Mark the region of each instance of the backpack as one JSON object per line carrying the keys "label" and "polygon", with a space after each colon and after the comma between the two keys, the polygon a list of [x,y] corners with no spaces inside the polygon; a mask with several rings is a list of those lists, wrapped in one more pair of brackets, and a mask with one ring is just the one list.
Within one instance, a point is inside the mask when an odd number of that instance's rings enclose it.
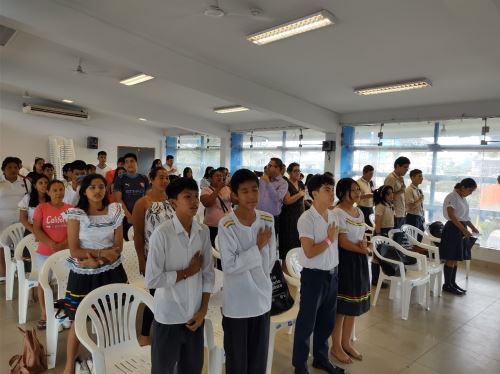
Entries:
{"label": "backpack", "polygon": [[23,344],[23,350],[22,354],[13,356],[9,361],[10,370],[11,374],[35,374],[43,372],[47,370],[47,355],[44,347],[40,342],[37,337],[35,329],[28,330],[24,330],[18,326],[19,331],[24,335]]}

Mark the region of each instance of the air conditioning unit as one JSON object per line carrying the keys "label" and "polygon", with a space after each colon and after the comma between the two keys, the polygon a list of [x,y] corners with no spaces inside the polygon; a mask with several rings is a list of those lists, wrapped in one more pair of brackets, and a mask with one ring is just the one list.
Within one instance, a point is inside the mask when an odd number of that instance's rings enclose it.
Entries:
{"label": "air conditioning unit", "polygon": [[69,109],[53,107],[38,105],[23,105],[23,112],[25,113],[41,115],[49,117],[64,119],[82,120],[86,120],[90,118],[88,112],[84,109],[79,110],[77,109]]}

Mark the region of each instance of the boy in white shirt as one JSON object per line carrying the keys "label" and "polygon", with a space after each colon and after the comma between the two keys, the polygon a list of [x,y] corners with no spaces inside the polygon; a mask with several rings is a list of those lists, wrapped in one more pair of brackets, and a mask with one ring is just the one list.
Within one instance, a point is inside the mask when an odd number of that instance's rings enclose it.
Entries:
{"label": "boy in white shirt", "polygon": [[99,150],[97,160],[98,158],[98,163],[96,166],[96,173],[97,173],[105,177],[108,171],[112,170],[112,168],[106,164],[107,160],[107,153],[104,151],[100,151]]}
{"label": "boy in white shirt", "polygon": [[160,225],[150,237],[145,279],[147,288],[156,289],[154,297],[154,331],[151,350],[152,374],[173,374],[177,363],[177,373],[197,374],[202,372],[204,356],[204,341],[203,326],[210,296],[213,289],[215,277],[208,226],[199,224],[193,219],[198,209],[198,187],[194,179],[180,178],[167,186],[167,193],[176,212],[172,219]]}
{"label": "boy in white shirt", "polygon": [[273,215],[256,209],[259,198],[259,180],[255,173],[247,169],[240,169],[231,178],[232,197],[238,202],[238,208],[220,220],[218,233],[224,279],[223,296],[223,310],[224,348],[226,356],[226,374],[265,373],[266,369],[269,338],[270,314],[272,294],[272,285],[270,274],[277,257]]}
{"label": "boy in white shirt", "polygon": [[309,372],[307,364],[311,334],[313,334],[313,367],[334,374],[340,374],[345,373],[343,369],[332,364],[329,359],[328,341],[329,335],[335,324],[338,284],[337,272],[338,260],[338,226],[336,214],[328,208],[334,204],[334,181],[332,177],[326,174],[317,174],[311,178],[307,185],[308,190],[313,200],[311,208],[303,213],[299,219],[297,226],[302,249],[299,253],[299,261],[303,268],[301,275],[301,295],[299,312],[297,318],[294,339],[292,362],[296,374],[308,374]]}
{"label": "boy in white shirt", "polygon": [[75,160],[70,164],[69,169],[71,173],[71,179],[68,183],[65,189],[65,193],[63,201],[65,203],[70,204],[73,206],[77,206],[80,196],[79,198],[80,185],[82,180],[86,174],[86,163],[81,160]]}

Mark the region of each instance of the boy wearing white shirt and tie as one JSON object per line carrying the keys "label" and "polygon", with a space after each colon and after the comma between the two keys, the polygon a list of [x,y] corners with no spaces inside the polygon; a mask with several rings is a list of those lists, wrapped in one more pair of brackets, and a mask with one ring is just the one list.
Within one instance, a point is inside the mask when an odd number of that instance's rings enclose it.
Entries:
{"label": "boy wearing white shirt and tie", "polygon": [[334,181],[332,177],[326,174],[317,174],[311,178],[307,185],[309,193],[313,199],[313,203],[310,209],[304,212],[299,219],[297,226],[302,249],[299,253],[299,261],[303,268],[301,272],[300,306],[296,322],[292,361],[296,374],[308,374],[309,370],[307,364],[311,334],[313,334],[313,367],[332,374],[340,374],[345,373],[343,369],[332,364],[329,359],[328,338],[335,325],[338,285],[337,268],[339,262],[338,255],[338,226],[336,214],[327,208],[332,207],[334,200]]}
{"label": "boy wearing white shirt and tie", "polygon": [[172,219],[160,225],[153,233],[150,238],[146,270],[146,287],[156,289],[154,300],[154,331],[151,350],[152,374],[173,374],[177,363],[177,373],[197,374],[202,372],[204,355],[204,341],[203,326],[210,296],[214,285],[215,275],[212,259],[210,237],[208,227],[193,220],[198,210],[198,187],[194,179],[180,178],[167,186],[167,193],[176,212]]}
{"label": "boy wearing white shirt and tie", "polygon": [[223,298],[223,312],[224,348],[226,356],[226,374],[254,374],[265,373],[266,369],[269,338],[270,316],[272,293],[272,285],[270,274],[277,257],[273,215],[255,209],[259,200],[259,181],[255,173],[247,169],[240,169],[232,177],[230,183],[233,197],[238,203],[238,208],[220,220],[218,233],[224,277]]}

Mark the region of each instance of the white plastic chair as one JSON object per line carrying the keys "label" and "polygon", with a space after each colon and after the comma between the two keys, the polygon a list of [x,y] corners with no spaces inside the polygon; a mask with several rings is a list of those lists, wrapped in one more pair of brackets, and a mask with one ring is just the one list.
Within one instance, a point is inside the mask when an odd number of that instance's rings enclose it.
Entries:
{"label": "white plastic chair", "polygon": [[[150,346],[141,347],[137,341],[136,324],[137,311],[141,303],[153,310],[153,297],[145,290],[131,285],[123,284],[110,284],[96,289],[88,294],[82,301],[77,309],[74,322],[76,335],[84,347],[91,352],[95,373],[119,374],[128,373],[140,373],[149,374],[151,370],[151,361]],[[95,342],[89,335],[87,324],[88,317],[95,329],[97,337]]]}
{"label": "white plastic chair", "polygon": [[54,304],[54,297],[53,290],[51,285],[56,285],[57,289],[56,300],[64,299],[69,275],[69,267],[65,264],[70,254],[69,248],[52,254],[45,262],[42,267],[39,274],[39,282],[44,291],[46,313],[47,317],[46,334],[47,353],[48,357],[47,361],[48,369],[54,368],[56,363],[58,339],[58,320],[55,315]]}
{"label": "white plastic chair", "polygon": [[[385,274],[382,267],[382,265],[377,285],[375,296],[371,305],[376,306],[379,294],[383,281],[387,280],[391,281],[390,299],[392,299],[395,291],[392,282],[401,283],[401,291],[402,319],[407,320],[409,312],[410,299],[412,288],[417,287],[425,287],[425,293],[420,292],[419,303],[424,306],[428,311],[430,308],[429,304],[430,296],[430,278],[427,266],[427,260],[424,255],[413,252],[407,250],[391,239],[380,236],[376,236],[372,238],[374,254],[381,260],[397,265],[399,269],[400,276],[390,276]],[[393,247],[404,254],[417,260],[417,270],[405,270],[405,265],[401,262],[383,257],[378,251],[377,247],[382,244],[385,244]]]}
{"label": "white plastic chair", "polygon": [[140,274],[139,264],[136,250],[133,241],[123,242],[123,249],[121,254],[122,264],[127,275],[128,280],[129,284],[131,284],[143,289],[145,288],[145,280],[144,276]]}
{"label": "white plastic chair", "polygon": [[24,235],[25,227],[20,223],[16,223],[9,226],[3,230],[0,236],[0,244],[4,249],[4,256],[6,271],[6,292],[5,294],[7,302],[13,299],[14,282],[16,271],[16,263],[14,258],[12,254],[18,243],[22,239]]}
{"label": "white plastic chair", "polygon": [[222,271],[215,269],[215,283],[211,298],[210,298],[208,310],[205,320],[205,325],[204,329],[205,333],[205,343],[208,353],[208,374],[221,374],[224,362],[224,351],[223,338],[224,334],[222,326],[222,314],[221,310],[222,306],[222,301],[223,275]]}
{"label": "white plastic chair", "polygon": [[[128,242],[133,242],[134,238],[134,230],[132,225],[127,232],[128,239]],[[127,241],[123,241],[126,242],[127,242]]]}
{"label": "white plastic chair", "polygon": [[[19,324],[26,324],[29,294],[29,290],[38,286],[38,273],[35,267],[35,259],[37,247],[35,238],[33,234],[29,234],[18,242],[15,248],[14,257],[16,262],[18,278],[18,314]],[[27,248],[30,254],[32,265],[31,273],[26,274],[25,269],[23,254],[25,248]]]}
{"label": "white plastic chair", "polygon": [[[412,245],[417,246],[428,251],[429,255],[427,262],[428,269],[430,276],[430,288],[433,295],[442,296],[442,284],[443,266],[441,262],[438,248],[432,245],[424,243],[424,241],[430,242],[429,240],[425,240],[426,234],[416,227],[406,224],[401,227],[402,231],[406,233],[408,239]],[[423,240],[420,243],[418,240],[419,234]],[[435,289],[437,285],[437,293]]]}

